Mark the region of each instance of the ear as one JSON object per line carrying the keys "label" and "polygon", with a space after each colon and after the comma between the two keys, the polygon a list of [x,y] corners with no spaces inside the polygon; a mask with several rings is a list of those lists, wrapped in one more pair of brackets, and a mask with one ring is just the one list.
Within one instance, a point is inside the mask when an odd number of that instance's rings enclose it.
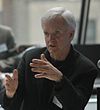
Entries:
{"label": "ear", "polygon": [[70,41],[72,41],[74,36],[74,31],[70,31],[72,32],[69,32]]}

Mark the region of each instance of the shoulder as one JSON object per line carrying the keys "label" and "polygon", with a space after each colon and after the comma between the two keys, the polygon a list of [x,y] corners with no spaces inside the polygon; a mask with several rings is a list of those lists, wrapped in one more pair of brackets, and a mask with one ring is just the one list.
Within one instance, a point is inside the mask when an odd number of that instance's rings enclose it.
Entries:
{"label": "shoulder", "polygon": [[0,30],[3,31],[11,31],[12,30],[9,26],[1,25],[0,26]]}
{"label": "shoulder", "polygon": [[76,77],[83,78],[87,78],[85,77],[89,78],[87,77],[96,78],[99,72],[98,69],[94,63],[89,59],[85,56],[79,52],[75,50],[74,49],[75,56],[74,69],[73,73],[73,77],[74,77],[78,78]]}
{"label": "shoulder", "polygon": [[95,64],[88,58],[81,53],[76,50],[73,51],[75,51],[76,61],[76,66],[77,64],[76,68],[77,70],[81,70],[80,71],[85,73],[86,72],[93,71],[97,72],[98,70]]}
{"label": "shoulder", "polygon": [[24,58],[29,59],[36,58],[40,58],[40,54],[41,56],[42,52],[43,54],[46,49],[46,47],[30,47],[32,48],[28,48],[25,52],[23,56]]}

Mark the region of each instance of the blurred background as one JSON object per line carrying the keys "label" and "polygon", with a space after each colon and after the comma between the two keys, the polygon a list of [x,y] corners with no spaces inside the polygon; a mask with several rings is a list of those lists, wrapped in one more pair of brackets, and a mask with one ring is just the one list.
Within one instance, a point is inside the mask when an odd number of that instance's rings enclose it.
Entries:
{"label": "blurred background", "polygon": [[[42,33],[41,22],[41,17],[45,12],[47,10],[53,7],[58,6],[62,6],[72,11],[76,19],[77,25],[77,27],[74,39],[72,43],[76,45],[98,45],[100,44],[100,11],[99,13],[100,7],[100,0],[0,0],[0,24],[8,26],[12,28],[14,34],[14,38],[17,46],[26,45],[45,45],[43,31]],[[97,98],[97,91],[96,94],[93,94],[90,99],[87,106],[86,105],[86,110],[100,110],[100,105],[97,104],[100,102],[100,98],[98,103]],[[95,55],[97,55],[94,51],[92,53],[94,53],[96,54],[91,56],[95,59],[96,57],[96,64],[100,57],[100,46],[99,46],[97,52],[99,52],[98,55],[98,59]],[[94,49],[95,50],[98,48]],[[91,52],[89,53],[90,54],[91,54]]]}
{"label": "blurred background", "polygon": [[[40,19],[44,12],[50,8],[57,6],[62,6],[70,10],[74,13],[77,23],[77,29],[75,37],[73,43],[77,43],[78,37],[79,26],[81,13],[82,4],[82,0],[0,0],[0,24],[7,25],[11,27],[12,28],[15,35],[15,40],[17,44],[17,45],[24,44],[45,44],[44,42],[43,35],[41,27]],[[100,43],[100,22],[100,16],[99,12],[100,8],[100,0],[91,0],[90,5],[89,11],[87,27],[86,42],[88,44],[96,44]],[[81,43],[83,42],[82,40]]]}

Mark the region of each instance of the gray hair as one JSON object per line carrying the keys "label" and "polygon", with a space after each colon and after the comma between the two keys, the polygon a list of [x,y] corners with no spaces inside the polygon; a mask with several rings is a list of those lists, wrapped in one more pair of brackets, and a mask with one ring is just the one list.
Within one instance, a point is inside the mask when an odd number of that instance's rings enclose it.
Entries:
{"label": "gray hair", "polygon": [[54,18],[59,15],[63,17],[67,24],[74,30],[75,30],[76,26],[76,22],[74,17],[71,11],[64,9],[66,8],[60,7],[57,7],[49,9],[41,19],[42,21],[49,20],[53,18]]}

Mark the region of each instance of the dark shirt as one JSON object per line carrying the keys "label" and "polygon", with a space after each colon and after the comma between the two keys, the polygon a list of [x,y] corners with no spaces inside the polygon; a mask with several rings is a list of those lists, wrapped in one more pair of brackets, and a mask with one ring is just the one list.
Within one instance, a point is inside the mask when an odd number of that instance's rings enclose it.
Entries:
{"label": "dark shirt", "polygon": [[[72,46],[68,56],[67,57],[64,61],[57,61],[51,58],[49,53],[47,49],[45,48],[39,48],[30,50],[24,54],[23,58],[18,67],[19,75],[19,85],[15,95],[12,99],[7,98],[5,94],[4,99],[4,103],[3,108],[4,106],[5,110],[19,110],[22,100],[24,100],[23,103],[23,109],[21,110],[60,110],[60,108],[56,106],[56,105],[52,103],[53,98],[55,95],[61,104],[62,104],[63,108],[61,109],[66,110],[84,110],[84,108],[86,105],[91,95],[93,87],[93,84],[98,72],[96,66],[88,59],[84,56],[78,52],[77,52]],[[50,62],[63,73],[63,77],[61,81],[59,82],[55,82],[44,78],[42,79],[38,79],[34,78],[34,76],[36,73],[31,71],[31,67],[29,65],[33,58],[40,58],[40,54],[43,53],[44,53],[48,61]],[[9,105],[9,109],[7,109],[8,107]]]}

